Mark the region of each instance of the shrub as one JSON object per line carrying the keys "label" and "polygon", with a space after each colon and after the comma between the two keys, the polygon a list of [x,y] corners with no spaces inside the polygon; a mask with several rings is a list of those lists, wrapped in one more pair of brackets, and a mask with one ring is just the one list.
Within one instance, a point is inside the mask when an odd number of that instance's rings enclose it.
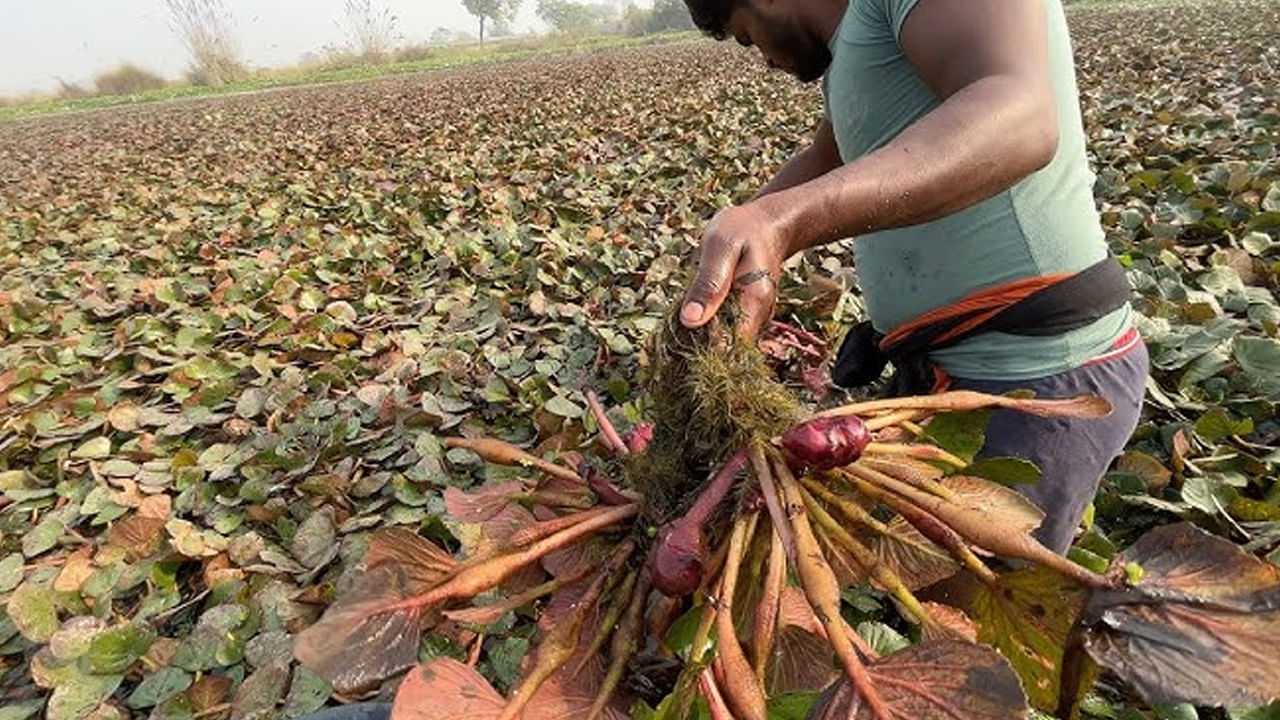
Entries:
{"label": "shrub", "polygon": [[94,86],[98,94],[109,95],[128,95],[165,87],[167,83],[165,79],[151,72],[130,63],[124,63],[116,68],[100,74],[94,78]]}
{"label": "shrub", "polygon": [[221,0],[166,0],[174,28],[188,49],[193,64],[188,74],[188,80],[194,85],[220,85],[244,77],[247,72],[234,46],[231,17]]}

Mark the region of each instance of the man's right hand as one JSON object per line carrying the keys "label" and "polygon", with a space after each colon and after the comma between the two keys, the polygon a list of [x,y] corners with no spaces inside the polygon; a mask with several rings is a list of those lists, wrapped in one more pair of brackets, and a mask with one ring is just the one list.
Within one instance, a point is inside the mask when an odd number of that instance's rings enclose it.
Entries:
{"label": "man's right hand", "polygon": [[681,314],[681,323],[690,328],[702,327],[714,316],[732,291],[739,292],[739,304],[742,315],[737,324],[738,336],[753,341],[761,328],[772,318],[782,264],[788,255],[789,243],[778,221],[765,210],[759,201],[723,209],[710,222],[705,229],[699,252],[697,276],[688,293]]}

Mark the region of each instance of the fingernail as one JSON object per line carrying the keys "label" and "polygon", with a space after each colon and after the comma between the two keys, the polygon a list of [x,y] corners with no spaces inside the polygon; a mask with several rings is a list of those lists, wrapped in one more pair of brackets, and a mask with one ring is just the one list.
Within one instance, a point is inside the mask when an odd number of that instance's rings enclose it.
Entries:
{"label": "fingernail", "polygon": [[684,305],[681,315],[682,322],[689,324],[697,323],[701,318],[705,308],[701,303],[695,302],[691,302]]}

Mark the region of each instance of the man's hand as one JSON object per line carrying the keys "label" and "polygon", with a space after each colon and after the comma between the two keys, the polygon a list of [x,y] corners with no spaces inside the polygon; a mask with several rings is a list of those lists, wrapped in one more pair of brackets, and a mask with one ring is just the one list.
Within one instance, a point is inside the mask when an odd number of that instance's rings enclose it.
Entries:
{"label": "man's hand", "polygon": [[732,290],[739,292],[742,315],[737,326],[739,336],[751,341],[772,315],[782,263],[789,255],[787,240],[775,218],[763,210],[761,202],[723,208],[710,222],[705,229],[699,253],[697,276],[687,295],[681,314],[681,322],[688,328],[701,327],[715,315]]}

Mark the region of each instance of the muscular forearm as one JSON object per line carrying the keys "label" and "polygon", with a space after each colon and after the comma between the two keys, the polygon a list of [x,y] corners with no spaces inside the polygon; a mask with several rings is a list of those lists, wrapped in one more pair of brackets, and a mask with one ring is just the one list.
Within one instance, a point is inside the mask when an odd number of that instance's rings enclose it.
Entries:
{"label": "muscular forearm", "polygon": [[1051,161],[1056,149],[1057,126],[1053,110],[1042,95],[1026,90],[1024,82],[1013,76],[991,76],[965,87],[882,148],[816,178],[760,199],[779,220],[786,245],[785,256],[822,244],[875,231],[918,224],[940,218],[995,195]]}

